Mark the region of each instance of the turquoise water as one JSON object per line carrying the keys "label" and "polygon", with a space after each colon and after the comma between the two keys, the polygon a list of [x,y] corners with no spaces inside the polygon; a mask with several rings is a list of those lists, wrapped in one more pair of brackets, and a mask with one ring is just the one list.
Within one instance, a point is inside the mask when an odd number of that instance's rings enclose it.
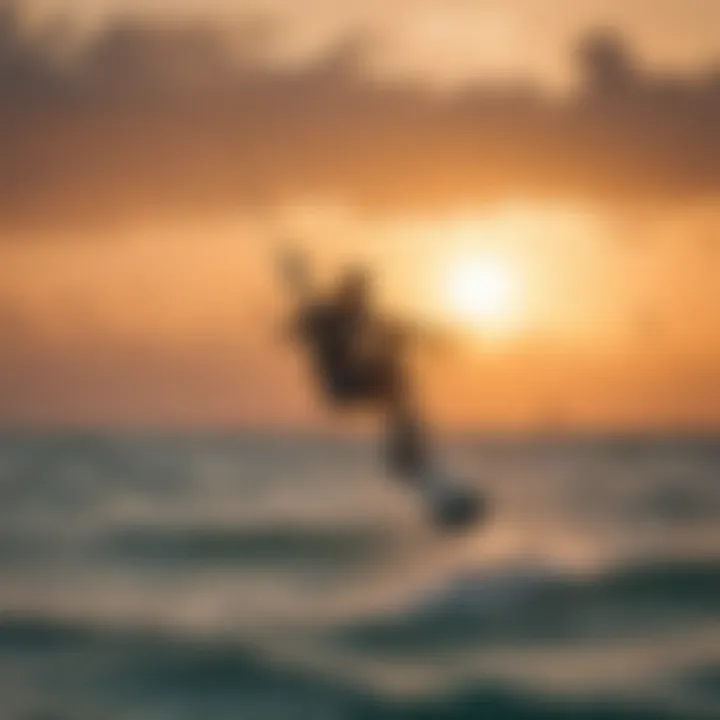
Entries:
{"label": "turquoise water", "polygon": [[445,537],[433,531],[409,490],[386,479],[372,443],[244,436],[151,438],[5,436],[0,441],[0,717],[14,720],[239,718],[311,720],[358,718],[720,718],[720,445],[706,440],[616,441],[457,442],[446,445],[446,463],[493,497],[494,512],[487,526],[462,536]]}

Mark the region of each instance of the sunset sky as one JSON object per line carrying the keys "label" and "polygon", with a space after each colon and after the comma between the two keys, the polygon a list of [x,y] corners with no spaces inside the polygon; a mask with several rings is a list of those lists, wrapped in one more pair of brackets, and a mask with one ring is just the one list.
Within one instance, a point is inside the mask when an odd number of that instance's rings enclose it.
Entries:
{"label": "sunset sky", "polygon": [[287,308],[272,265],[278,245],[290,238],[313,256],[320,285],[348,263],[363,262],[375,270],[381,302],[389,310],[443,329],[454,339],[443,351],[418,353],[417,370],[429,416],[441,427],[468,430],[718,432],[720,426],[720,3],[715,0],[254,0],[0,0],[0,426],[40,428],[317,428],[328,424],[298,355],[281,340],[281,319]]}

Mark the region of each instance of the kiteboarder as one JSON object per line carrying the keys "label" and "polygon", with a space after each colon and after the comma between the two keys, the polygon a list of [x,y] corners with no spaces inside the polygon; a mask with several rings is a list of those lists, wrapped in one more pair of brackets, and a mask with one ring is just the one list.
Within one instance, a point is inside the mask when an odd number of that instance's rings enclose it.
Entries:
{"label": "kiteboarder", "polygon": [[298,253],[286,253],[282,259],[282,269],[286,284],[292,288],[297,305],[291,324],[291,335],[307,349],[313,369],[326,400],[336,408],[370,407],[382,414],[387,422],[386,458],[388,467],[392,473],[414,484],[429,500],[436,516],[444,526],[468,524],[478,516],[479,504],[475,495],[459,491],[432,467],[427,436],[419,416],[418,404],[409,366],[409,352],[412,345],[424,335],[416,327],[385,316],[377,309],[371,275],[365,268],[358,266],[347,268],[330,292],[320,295],[311,286],[307,264]]}

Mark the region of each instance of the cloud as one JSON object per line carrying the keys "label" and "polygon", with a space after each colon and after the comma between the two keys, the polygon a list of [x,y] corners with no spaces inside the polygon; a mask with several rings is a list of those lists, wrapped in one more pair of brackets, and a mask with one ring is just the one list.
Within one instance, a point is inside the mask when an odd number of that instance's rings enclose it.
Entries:
{"label": "cloud", "polygon": [[613,33],[597,32],[581,41],[576,58],[582,81],[571,96],[556,98],[524,84],[478,84],[444,95],[417,84],[379,81],[366,71],[373,37],[350,37],[312,64],[285,67],[263,61],[263,49],[274,29],[256,20],[229,32],[205,23],[117,19],[74,54],[60,52],[59,28],[30,36],[23,32],[18,3],[0,10],[0,145],[5,149],[0,171],[0,231],[5,235],[105,227],[157,218],[231,214],[241,208],[310,196],[326,196],[379,210],[442,208],[487,202],[510,196],[569,198],[599,202],[674,202],[720,192],[720,73],[672,76],[646,71]]}

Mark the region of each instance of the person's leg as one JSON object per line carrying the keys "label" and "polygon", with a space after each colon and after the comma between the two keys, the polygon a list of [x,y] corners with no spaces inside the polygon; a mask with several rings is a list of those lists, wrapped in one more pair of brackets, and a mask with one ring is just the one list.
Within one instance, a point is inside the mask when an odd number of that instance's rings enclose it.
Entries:
{"label": "person's leg", "polygon": [[405,348],[402,336],[389,335],[384,344],[379,346],[376,355],[352,366],[346,366],[336,379],[333,395],[341,405],[367,405],[377,407],[385,416],[387,427],[387,438],[385,446],[387,464],[391,472],[408,480],[417,479],[429,469],[430,463],[428,443],[410,386],[409,371],[404,361]]}
{"label": "person's leg", "polygon": [[378,345],[377,352],[373,358],[355,369],[354,393],[359,401],[371,404],[378,408],[385,416],[387,437],[385,445],[386,461],[389,469],[392,473],[409,480],[417,478],[429,468],[429,453],[428,444],[411,389],[410,373],[405,361],[406,350],[404,338],[397,334],[388,334],[383,344]]}
{"label": "person's leg", "polygon": [[417,479],[429,469],[430,461],[428,443],[422,424],[417,416],[405,405],[388,408],[388,415],[387,442],[386,447],[388,468],[394,473],[406,479]]}
{"label": "person's leg", "polygon": [[388,391],[383,404],[387,420],[387,441],[386,450],[389,469],[394,473],[408,480],[416,480],[429,470],[430,462],[429,444],[411,386],[410,374],[406,366],[399,361],[394,364],[392,379],[388,384]]}

